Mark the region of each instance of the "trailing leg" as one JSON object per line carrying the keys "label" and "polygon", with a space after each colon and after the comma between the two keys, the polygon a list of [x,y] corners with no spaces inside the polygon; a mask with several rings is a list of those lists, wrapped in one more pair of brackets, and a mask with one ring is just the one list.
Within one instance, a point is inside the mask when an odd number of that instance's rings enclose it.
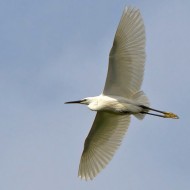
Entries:
{"label": "trailing leg", "polygon": [[[156,116],[166,118],[179,119],[179,118],[176,114],[169,112],[162,111],[151,108],[143,105],[139,106],[144,109],[141,113],[143,114],[147,114]],[[163,115],[151,113],[149,113],[149,111],[158,112],[158,113],[162,113]]]}

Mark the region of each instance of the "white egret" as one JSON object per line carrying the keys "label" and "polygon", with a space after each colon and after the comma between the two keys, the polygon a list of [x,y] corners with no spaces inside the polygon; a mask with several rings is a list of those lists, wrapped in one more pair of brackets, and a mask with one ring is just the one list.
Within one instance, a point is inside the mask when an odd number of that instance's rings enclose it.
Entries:
{"label": "white egret", "polygon": [[150,108],[148,99],[144,93],[140,89],[143,79],[145,59],[145,31],[143,21],[139,10],[135,8],[125,7],[124,11],[115,35],[113,46],[110,52],[109,59],[109,64],[107,77],[104,89],[101,95],[93,97],[88,97],[78,101],[64,102],[67,103],[79,103],[88,105],[88,108],[97,112],[94,122],[84,144],[84,149],[82,154],[78,173],[79,177],[86,180],[94,178],[109,162],[112,158],[115,152],[120,145],[123,138],[128,128],[130,121],[130,116],[133,115],[139,119],[143,119],[146,114],[167,118],[173,118],[177,120],[178,116],[172,113],[157,110]]}

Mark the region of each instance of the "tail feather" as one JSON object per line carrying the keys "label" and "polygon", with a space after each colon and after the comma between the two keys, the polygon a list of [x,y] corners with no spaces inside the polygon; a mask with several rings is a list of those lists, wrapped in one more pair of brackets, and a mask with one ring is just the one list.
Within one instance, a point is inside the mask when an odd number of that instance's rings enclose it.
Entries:
{"label": "tail feather", "polygon": [[[150,105],[148,98],[143,91],[141,91],[137,92],[137,93],[133,95],[132,99],[138,104],[144,106],[149,107]],[[134,114],[134,116],[140,120],[142,120],[145,116],[145,114],[137,113],[139,114]],[[148,110],[144,110],[145,112]]]}

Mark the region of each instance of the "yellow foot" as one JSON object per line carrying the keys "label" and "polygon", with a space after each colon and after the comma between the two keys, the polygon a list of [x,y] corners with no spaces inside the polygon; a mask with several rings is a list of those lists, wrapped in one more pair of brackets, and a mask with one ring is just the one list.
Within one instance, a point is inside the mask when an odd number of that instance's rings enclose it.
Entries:
{"label": "yellow foot", "polygon": [[165,118],[169,118],[178,119],[180,118],[175,114],[170,112],[165,112],[164,115]]}

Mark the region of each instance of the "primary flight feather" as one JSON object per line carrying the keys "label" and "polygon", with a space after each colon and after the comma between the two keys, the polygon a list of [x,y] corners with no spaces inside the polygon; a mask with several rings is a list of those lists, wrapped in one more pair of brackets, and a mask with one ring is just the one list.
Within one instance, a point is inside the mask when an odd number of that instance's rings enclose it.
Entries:
{"label": "primary flight feather", "polygon": [[[118,149],[127,130],[130,122],[130,115],[133,115],[139,119],[143,119],[146,114],[167,118],[173,118],[177,120],[178,116],[170,112],[165,112],[150,108],[148,99],[142,90],[140,90],[143,79],[145,59],[145,33],[144,24],[139,10],[131,7],[126,7],[119,23],[109,57],[109,61],[108,72],[104,89],[102,94],[98,96],[85,98],[77,101],[65,102],[68,103],[79,103],[88,105],[89,109],[97,112],[94,122],[84,144],[84,149],[81,157],[78,174],[79,177],[86,180],[93,179],[110,161],[113,157],[116,150]],[[150,111],[161,113],[160,114],[154,113],[150,113]]]}

